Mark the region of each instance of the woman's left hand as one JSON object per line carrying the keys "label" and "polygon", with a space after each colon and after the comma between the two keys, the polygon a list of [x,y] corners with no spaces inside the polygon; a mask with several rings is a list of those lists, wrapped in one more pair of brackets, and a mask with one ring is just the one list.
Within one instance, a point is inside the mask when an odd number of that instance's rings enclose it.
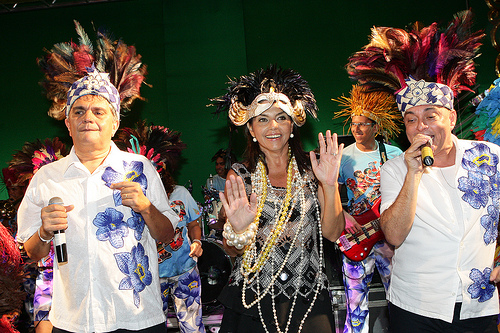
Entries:
{"label": "woman's left hand", "polygon": [[332,136],[330,129],[326,131],[326,140],[321,131],[318,135],[320,152],[320,156],[319,161],[316,157],[316,153],[313,151],[310,152],[310,156],[312,168],[315,175],[318,180],[322,185],[333,186],[337,184],[343,148],[344,144],[337,145],[337,135],[335,132]]}

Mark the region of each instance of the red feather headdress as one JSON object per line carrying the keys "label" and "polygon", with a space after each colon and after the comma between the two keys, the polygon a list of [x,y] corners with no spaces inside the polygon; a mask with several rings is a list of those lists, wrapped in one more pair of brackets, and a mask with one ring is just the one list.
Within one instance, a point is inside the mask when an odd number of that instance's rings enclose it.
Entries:
{"label": "red feather headdress", "polygon": [[128,46],[121,40],[114,40],[105,32],[97,31],[96,48],[78,21],[74,21],[79,39],[79,44],[72,42],[55,44],[44,58],[37,59],[37,63],[45,74],[45,78],[40,84],[45,88],[47,98],[53,102],[49,112],[50,116],[59,120],[64,119],[67,95],[69,89],[74,82],[87,75],[87,68],[91,68],[93,64],[99,73],[109,73],[109,78],[120,94],[121,108],[127,110],[136,98],[144,100],[140,93],[140,89],[146,74],[146,65],[142,64],[141,55],[137,54],[134,46]]}
{"label": "red feather headdress", "polygon": [[[371,90],[384,90],[396,93],[406,94],[421,81],[425,82],[425,87],[429,93],[438,91],[444,98],[440,101],[426,104],[453,105],[453,97],[464,90],[469,90],[475,83],[476,74],[474,60],[478,55],[481,39],[486,35],[481,31],[472,32],[472,14],[469,10],[458,13],[447,27],[440,30],[436,22],[425,28],[418,22],[409,30],[386,27],[376,27],[372,28],[370,43],[350,57],[346,67],[350,77],[362,84],[369,86]],[[401,105],[411,100],[410,106],[420,103],[409,95],[408,101],[397,102],[401,110]],[[413,85],[409,87],[408,81],[412,78]],[[429,82],[435,85],[426,86]],[[448,86],[450,91],[443,87]],[[422,102],[429,102],[431,95],[428,100]]]}

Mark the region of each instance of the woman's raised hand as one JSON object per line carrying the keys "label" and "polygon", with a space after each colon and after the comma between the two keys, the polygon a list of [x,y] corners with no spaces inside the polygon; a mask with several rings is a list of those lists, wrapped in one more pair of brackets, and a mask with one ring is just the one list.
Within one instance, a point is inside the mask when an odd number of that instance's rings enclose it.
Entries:
{"label": "woman's raised hand", "polygon": [[220,198],[225,210],[227,217],[236,233],[241,233],[245,231],[252,222],[253,222],[257,212],[257,197],[255,193],[252,193],[250,197],[250,202],[248,201],[243,181],[241,177],[230,174],[226,181],[225,192],[220,192]]}
{"label": "woman's raised hand", "polygon": [[343,148],[344,144],[338,145],[336,132],[332,135],[330,130],[326,130],[326,139],[322,132],[318,134],[320,157],[318,160],[314,151],[310,151],[310,157],[313,170],[314,173],[319,182],[324,185],[333,186],[337,184]]}

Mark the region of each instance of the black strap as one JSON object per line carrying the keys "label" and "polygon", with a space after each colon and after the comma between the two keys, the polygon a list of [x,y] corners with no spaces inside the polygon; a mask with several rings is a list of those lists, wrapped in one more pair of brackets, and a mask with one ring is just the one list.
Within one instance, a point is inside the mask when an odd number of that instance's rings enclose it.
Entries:
{"label": "black strap", "polygon": [[387,160],[387,155],[385,146],[382,140],[380,140],[379,142],[378,140],[379,149],[381,160],[381,165],[383,165]]}

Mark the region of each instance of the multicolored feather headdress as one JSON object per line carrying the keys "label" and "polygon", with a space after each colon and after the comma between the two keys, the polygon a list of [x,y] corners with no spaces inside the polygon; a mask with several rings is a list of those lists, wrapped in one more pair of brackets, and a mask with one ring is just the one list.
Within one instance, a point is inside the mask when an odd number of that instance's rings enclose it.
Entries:
{"label": "multicolored feather headdress", "polygon": [[146,65],[142,64],[141,57],[136,51],[135,46],[128,46],[121,40],[114,40],[105,32],[97,31],[97,39],[95,48],[82,26],[78,22],[74,21],[79,39],[79,45],[73,42],[55,44],[44,58],[37,59],[38,64],[45,75],[45,79],[40,84],[45,88],[47,97],[53,103],[49,111],[50,116],[59,120],[64,119],[69,90],[73,83],[89,74],[89,69],[94,66],[98,73],[109,74],[109,81],[118,91],[120,99],[120,105],[122,109],[128,110],[135,99],[145,100],[140,94],[140,89],[146,74]]}
{"label": "multicolored feather headdress", "polygon": [[474,133],[476,140],[493,142],[500,145],[500,77],[494,81],[492,86],[484,92],[484,97],[477,106],[475,113],[477,115],[472,124],[472,130]]}
{"label": "multicolored feather headdress", "polygon": [[175,172],[179,162],[182,150],[186,148],[186,144],[180,140],[181,133],[162,126],[157,126],[153,125],[147,126],[145,121],[137,123],[136,128],[123,128],[118,130],[113,140],[120,149],[145,156],[152,162],[156,169],[160,174],[164,171]]}
{"label": "multicolored feather headdress", "polygon": [[333,100],[339,103],[344,109],[340,111],[336,112],[333,119],[341,117],[348,117],[345,122],[347,123],[352,116],[364,116],[376,122],[379,126],[379,133],[383,135],[386,139],[391,139],[401,131],[397,123],[401,123],[401,119],[393,94],[383,91],[372,91],[371,93],[367,87],[359,85],[353,85],[350,93],[350,97],[343,96]]}
{"label": "multicolored feather headdress", "polygon": [[67,155],[68,153],[65,145],[57,137],[53,139],[46,138],[43,142],[39,139],[33,142],[26,142],[21,150],[15,153],[7,168],[14,170],[17,176],[17,183],[13,185],[23,185],[32,178],[35,173],[43,166],[53,162]]}
{"label": "multicolored feather headdress", "polygon": [[474,60],[478,55],[481,39],[486,35],[481,31],[471,32],[472,26],[472,11],[464,11],[455,15],[454,19],[445,29],[439,30],[436,22],[424,28],[419,22],[414,24],[412,30],[408,30],[386,27],[373,27],[370,42],[360,51],[351,56],[346,67],[351,78],[364,85],[368,85],[373,90],[385,90],[395,93],[398,107],[403,114],[410,107],[429,104],[453,108],[453,99],[463,90],[471,91],[470,87],[474,85],[476,76]]}
{"label": "multicolored feather headdress", "polygon": [[261,114],[271,107],[275,104],[289,115],[297,126],[302,126],[306,120],[306,112],[316,118],[317,107],[315,98],[307,82],[296,72],[290,69],[284,69],[272,65],[265,69],[260,69],[257,71],[228,82],[228,92],[224,95],[218,98],[212,99],[212,101],[217,108],[216,113],[228,111],[230,119],[234,125],[239,126],[246,124],[248,120]]}

